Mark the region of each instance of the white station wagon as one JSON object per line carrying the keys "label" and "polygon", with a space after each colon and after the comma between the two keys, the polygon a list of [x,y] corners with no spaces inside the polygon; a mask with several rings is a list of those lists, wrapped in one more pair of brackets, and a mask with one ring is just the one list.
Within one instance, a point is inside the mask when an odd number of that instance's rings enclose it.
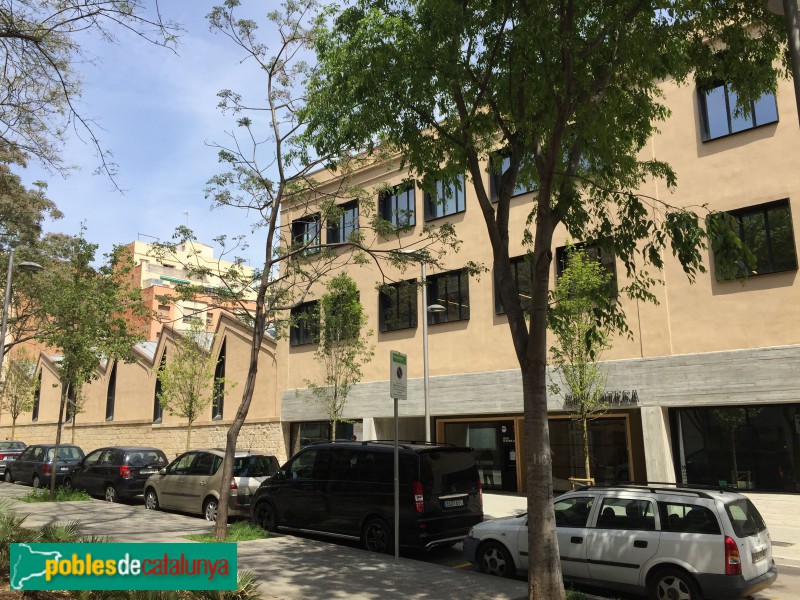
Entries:
{"label": "white station wagon", "polygon": [[[625,485],[610,487],[587,487],[559,496],[554,503],[562,571],[564,580],[623,591],[646,594],[657,600],[735,599],[751,595],[771,585],[777,577],[769,534],[761,516],[748,498],[733,491],[678,487],[671,488]],[[487,521],[473,527],[463,544],[466,558],[487,573],[509,577],[528,569],[528,543],[527,514],[514,517]]]}

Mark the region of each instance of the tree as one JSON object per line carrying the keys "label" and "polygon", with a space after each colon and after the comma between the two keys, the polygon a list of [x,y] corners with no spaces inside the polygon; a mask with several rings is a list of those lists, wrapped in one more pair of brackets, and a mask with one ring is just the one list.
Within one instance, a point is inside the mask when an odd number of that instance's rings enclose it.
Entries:
{"label": "tree", "polygon": [[[36,294],[47,317],[38,338],[41,343],[59,350],[61,357],[56,362],[61,388],[61,395],[55,441],[54,455],[58,456],[66,405],[70,388],[75,389],[99,376],[98,366],[100,359],[127,361],[135,360],[134,345],[143,339],[125,317],[126,313],[141,315],[146,310],[141,298],[141,290],[131,284],[130,271],[133,266],[119,247],[106,257],[106,262],[99,267],[93,266],[97,246],[88,242],[82,232],[78,237],[67,239],[62,249],[62,261],[41,273],[35,280]],[[55,495],[55,476],[50,481],[51,497]]]}
{"label": "tree", "polygon": [[157,398],[165,411],[187,421],[186,450],[190,450],[192,426],[211,402],[214,393],[218,390],[228,391],[231,386],[222,378],[215,377],[218,359],[210,353],[215,337],[207,334],[197,319],[185,334],[176,334],[174,338],[174,349],[167,364],[160,369],[161,392]]}
{"label": "tree", "polygon": [[39,380],[36,376],[36,363],[23,351],[16,353],[16,357],[9,361],[2,389],[2,409],[8,412],[12,419],[11,439],[15,439],[15,428],[18,417],[23,413],[32,410],[36,392],[39,388]]}
{"label": "tree", "polygon": [[101,170],[113,178],[113,168],[97,137],[95,124],[79,110],[78,104],[81,94],[81,78],[74,65],[96,61],[84,54],[80,39],[88,30],[109,42],[115,41],[115,33],[126,30],[157,45],[172,46],[179,28],[176,24],[162,21],[158,7],[151,8],[142,0],[51,0],[33,1],[0,0],[0,42],[4,57],[4,68],[0,74],[0,88],[3,92],[0,102],[0,154],[14,154],[16,162],[23,164],[30,155],[47,167],[64,174],[71,167],[64,164],[61,152],[70,127],[87,136],[101,160]]}
{"label": "tree", "polygon": [[[521,372],[527,461],[526,470],[529,522],[530,598],[564,599],[552,501],[552,466],[547,417],[546,318],[554,231],[562,226],[574,240],[593,242],[622,261],[631,281],[622,292],[633,298],[654,300],[652,269],[661,270],[666,252],[673,252],[690,279],[703,269],[700,252],[708,235],[717,241],[720,229],[697,214],[705,209],[671,206],[662,198],[642,196],[637,189],[648,179],[662,179],[672,189],[677,179],[669,165],[640,153],[669,111],[661,102],[660,81],[730,81],[737,92],[740,111],[766,90],[774,90],[782,65],[775,64],[786,37],[781,22],[756,1],[698,0],[670,3],[659,10],[649,2],[574,2],[387,0],[354,0],[315,41],[320,63],[308,94],[308,136],[320,154],[345,144],[353,153],[380,146],[396,151],[414,178],[451,181],[465,172],[482,214],[493,255],[492,266]],[[531,300],[519,298],[509,260],[511,197],[519,186],[531,191],[523,240],[530,256],[533,273]],[[742,256],[736,236],[722,236],[732,255]],[[485,173],[487,163],[498,184],[493,199]]]}
{"label": "tree", "polygon": [[[347,265],[380,259],[396,264],[413,261],[417,258],[388,248],[379,252],[369,248],[368,234],[392,234],[400,243],[402,228],[389,232],[373,212],[364,191],[351,183],[349,175],[365,162],[357,157],[340,164],[340,179],[319,183],[314,174],[339,154],[338,149],[312,156],[299,141],[306,124],[299,114],[305,103],[305,84],[313,69],[306,59],[313,39],[329,14],[314,0],[286,0],[281,9],[267,13],[269,45],[258,40],[258,23],[237,17],[238,0],[227,0],[208,15],[210,28],[232,40],[264,77],[265,100],[253,103],[231,90],[219,91],[220,109],[235,116],[239,133],[229,132],[228,144],[215,144],[224,172],[209,179],[206,192],[214,208],[241,209],[253,222],[253,233],[260,232],[264,259],[254,279],[243,276],[243,259],[233,256],[234,266],[221,273],[225,287],[214,291],[220,306],[235,306],[252,328],[250,361],[241,400],[226,436],[226,454],[222,465],[221,482],[230,481],[237,441],[252,401],[262,343],[268,328],[275,328],[279,336],[286,332],[288,322],[278,317],[299,303],[330,273]],[[459,245],[451,226],[444,224],[426,229],[426,234],[407,245],[410,250],[426,252],[430,262],[434,264],[438,255]],[[322,223],[339,223],[344,213],[337,200],[358,201],[359,219],[336,244],[323,244],[320,235]],[[227,532],[228,488],[222,484],[214,537],[223,540]],[[252,235],[229,240],[221,237],[214,240],[223,246],[221,258],[236,252]],[[290,205],[306,228],[301,232],[293,229],[293,223],[281,220],[281,211]],[[173,244],[193,241],[193,233],[182,227]],[[197,286],[178,286],[184,298],[202,291]],[[208,266],[189,265],[194,276],[210,274]],[[255,292],[255,309],[244,301],[250,291]]]}
{"label": "tree", "polygon": [[361,332],[367,320],[360,302],[357,284],[344,272],[330,279],[327,285],[327,293],[320,298],[319,327],[319,344],[315,356],[324,369],[321,385],[310,380],[305,380],[315,402],[325,408],[331,425],[331,440],[335,439],[337,422],[340,421],[350,390],[362,377],[361,367],[372,359],[374,353],[367,341],[372,334],[370,330],[362,337]]}
{"label": "tree", "polygon": [[585,478],[592,478],[588,429],[588,422],[607,412],[608,405],[604,398],[607,375],[599,362],[603,351],[611,346],[609,324],[598,315],[599,309],[609,304],[612,276],[596,259],[589,256],[583,249],[568,244],[566,251],[566,265],[550,295],[550,308],[548,312],[548,327],[554,334],[556,343],[550,348],[552,366],[558,367],[558,376],[563,386],[554,381],[550,390],[554,395],[565,394],[564,407],[580,425],[582,433]]}

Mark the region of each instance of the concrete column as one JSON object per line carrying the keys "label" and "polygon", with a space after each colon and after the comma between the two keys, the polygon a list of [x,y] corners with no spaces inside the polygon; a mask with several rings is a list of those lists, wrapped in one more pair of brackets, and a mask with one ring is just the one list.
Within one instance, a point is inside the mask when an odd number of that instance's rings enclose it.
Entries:
{"label": "concrete column", "polygon": [[362,422],[363,424],[363,440],[373,440],[378,439],[375,424],[373,418],[363,418]]}
{"label": "concrete column", "polygon": [[[672,452],[670,440],[670,428],[666,408],[658,407],[641,407],[641,413],[647,480],[655,482],[676,482],[672,458]],[[637,474],[637,480],[642,480]]]}

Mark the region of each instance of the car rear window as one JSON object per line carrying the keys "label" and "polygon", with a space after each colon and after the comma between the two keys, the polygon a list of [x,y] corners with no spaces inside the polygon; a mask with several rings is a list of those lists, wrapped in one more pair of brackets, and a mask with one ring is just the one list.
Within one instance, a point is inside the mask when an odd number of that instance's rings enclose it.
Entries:
{"label": "car rear window", "polygon": [[267,456],[262,455],[258,456],[240,457],[235,459],[233,471],[233,476],[240,477],[246,476],[251,477],[265,477],[271,475],[278,470],[278,466],[277,459],[272,456]]}
{"label": "car rear window", "polygon": [[661,527],[663,531],[686,533],[712,534],[717,535],[721,533],[718,521],[713,512],[708,508],[702,506],[668,502],[659,502],[659,507],[661,511]]}
{"label": "car rear window", "polygon": [[154,465],[166,465],[167,461],[166,456],[161,452],[155,450],[134,451],[127,456],[127,464],[132,467],[142,467]]}
{"label": "car rear window", "polygon": [[0,442],[0,450],[25,450],[25,444],[21,442],[9,442]]}
{"label": "car rear window", "polygon": [[423,486],[430,489],[430,493],[436,495],[477,491],[479,476],[473,453],[468,450],[463,451],[437,451],[420,453],[420,467]]}
{"label": "car rear window", "polygon": [[747,537],[765,530],[766,526],[760,514],[750,500],[746,498],[741,498],[725,505],[725,509],[730,519],[734,531],[738,537]]}
{"label": "car rear window", "polygon": [[[59,459],[69,459],[80,460],[84,455],[80,448],[74,447],[68,447],[60,446],[58,450],[58,455]],[[47,459],[52,460],[54,453],[54,448],[50,448],[47,453]]]}

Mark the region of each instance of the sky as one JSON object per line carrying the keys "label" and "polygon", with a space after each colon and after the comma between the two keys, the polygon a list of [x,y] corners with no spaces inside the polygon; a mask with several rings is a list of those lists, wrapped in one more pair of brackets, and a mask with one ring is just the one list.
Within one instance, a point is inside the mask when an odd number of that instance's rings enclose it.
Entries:
{"label": "sky", "polygon": [[[255,101],[264,98],[265,79],[251,63],[243,63],[244,52],[225,36],[210,32],[205,17],[219,0],[160,0],[159,5],[164,19],[178,21],[186,30],[179,40],[176,54],[123,31],[115,45],[90,37],[83,46],[99,59],[96,65],[79,65],[85,82],[80,108],[83,115],[95,119],[100,127],[96,131],[103,147],[111,151],[118,166],[117,182],[123,193],[114,189],[107,176],[93,173],[99,163],[93,148],[74,135],[64,152],[65,163],[79,167],[66,178],[45,171],[33,162],[20,174],[26,184],[43,179],[48,185],[48,195],[65,215],[63,219],[45,224],[46,231],[76,234],[85,222],[87,240],[99,245],[98,257],[116,245],[138,240],[170,239],[177,226],[188,225],[200,241],[213,245],[212,239],[221,234],[232,236],[250,233],[250,219],[240,211],[229,209],[212,211],[203,191],[208,178],[223,171],[211,142],[225,143],[234,127],[234,117],[220,113],[216,93],[222,89],[232,89]],[[258,20],[264,42],[269,28],[264,14],[279,7],[275,0],[242,0],[242,14]],[[254,267],[264,262],[259,238],[252,237],[250,250],[243,254]]]}

